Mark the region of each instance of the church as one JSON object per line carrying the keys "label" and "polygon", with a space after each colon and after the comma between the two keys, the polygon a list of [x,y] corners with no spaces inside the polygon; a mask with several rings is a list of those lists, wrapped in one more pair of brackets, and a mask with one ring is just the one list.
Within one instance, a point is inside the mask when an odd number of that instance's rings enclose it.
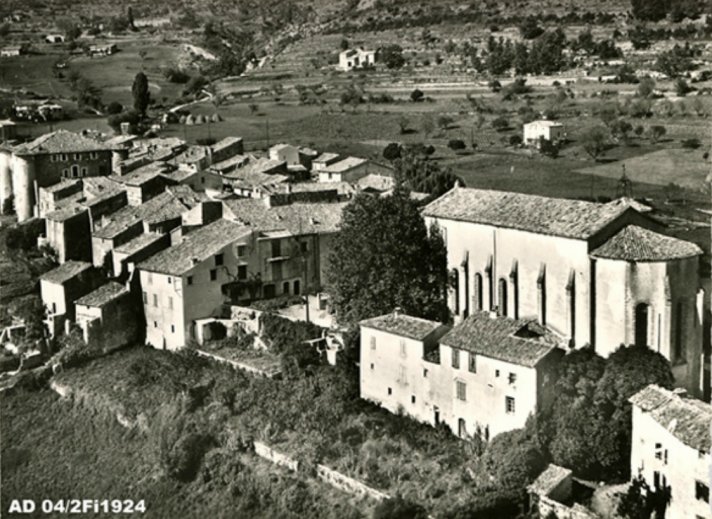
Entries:
{"label": "church", "polygon": [[569,348],[580,348],[590,344],[599,355],[607,357],[621,345],[644,345],[658,351],[671,362],[676,384],[694,395],[701,395],[703,294],[699,271],[701,249],[695,244],[665,235],[663,226],[645,213],[639,204],[625,198],[604,204],[507,192],[456,187],[424,208],[425,224],[439,228],[446,245],[449,276],[449,304],[456,324],[475,312],[488,311],[516,319],[533,319],[561,338]]}

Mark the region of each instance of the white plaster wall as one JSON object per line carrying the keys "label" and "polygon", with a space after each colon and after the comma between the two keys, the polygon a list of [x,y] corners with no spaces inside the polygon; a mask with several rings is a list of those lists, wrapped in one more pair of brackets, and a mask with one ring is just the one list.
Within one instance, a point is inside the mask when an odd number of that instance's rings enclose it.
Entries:
{"label": "white plaster wall", "polygon": [[[672,499],[666,513],[666,519],[686,519],[698,517],[712,519],[712,509],[708,503],[695,498],[695,480],[710,485],[709,469],[711,460],[709,452],[702,455],[696,450],[682,443],[646,413],[634,405],[631,463],[631,473],[633,477],[641,474],[649,485],[653,486],[655,470],[666,476],[667,483],[671,488]],[[655,443],[660,443],[668,452],[668,461],[655,459]]]}

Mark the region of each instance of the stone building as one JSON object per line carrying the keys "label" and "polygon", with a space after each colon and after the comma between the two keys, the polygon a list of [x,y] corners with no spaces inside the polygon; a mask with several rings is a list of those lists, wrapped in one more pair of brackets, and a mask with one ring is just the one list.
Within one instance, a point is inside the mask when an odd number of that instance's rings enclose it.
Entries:
{"label": "stone building", "polygon": [[376,51],[368,50],[361,48],[351,49],[343,51],[339,54],[339,68],[344,71],[349,71],[356,69],[372,66],[374,66],[376,61]]}
{"label": "stone building", "polygon": [[461,437],[479,436],[486,440],[502,432],[523,427],[528,417],[552,400],[553,372],[556,363],[565,352],[559,346],[560,340],[536,322],[512,319],[478,311],[450,330],[448,325],[395,313],[361,321],[360,389],[362,398],[375,402],[394,413],[402,412],[420,421],[434,425],[443,423]]}
{"label": "stone building", "polygon": [[664,517],[671,519],[695,518],[702,519],[712,519],[712,509],[710,505],[710,468],[712,460],[710,456],[710,427],[712,423],[712,406],[692,398],[687,398],[680,390],[670,391],[651,384],[629,399],[633,406],[632,442],[631,457],[631,473],[633,477],[642,476],[652,488],[667,488],[670,493],[670,501]]}
{"label": "stone building", "polygon": [[547,120],[536,120],[523,125],[523,140],[525,144],[539,147],[541,139],[549,141],[555,144],[558,143],[565,138],[565,134],[564,125],[559,122]]}
{"label": "stone building", "polygon": [[50,317],[61,316],[65,319],[74,320],[75,315],[74,301],[95,289],[101,282],[101,275],[89,262],[75,261],[67,261],[54,269],[40,276],[40,290],[42,301]]}
{"label": "stone building", "polygon": [[95,140],[64,130],[59,130],[40,137],[30,142],[15,146],[0,149],[0,194],[1,202],[13,195],[18,220],[23,221],[37,215],[38,188],[50,186],[58,183],[63,179],[72,179],[111,174],[112,148]]}
{"label": "stone building", "polygon": [[672,362],[677,383],[700,395],[700,374],[702,363],[702,295],[699,272],[701,249],[694,244],[660,234],[660,225],[628,205],[615,202],[604,204],[495,191],[456,187],[424,208],[427,225],[437,225],[445,240],[452,287],[449,304],[457,323],[477,310],[490,310],[516,319],[532,317],[568,341],[571,348],[591,344],[600,355],[607,356],[622,344],[643,344],[661,353]]}
{"label": "stone building", "polygon": [[134,343],[140,336],[142,319],[132,294],[124,285],[112,281],[100,287],[75,301],[76,322],[82,330],[85,343],[101,348],[104,353]]}

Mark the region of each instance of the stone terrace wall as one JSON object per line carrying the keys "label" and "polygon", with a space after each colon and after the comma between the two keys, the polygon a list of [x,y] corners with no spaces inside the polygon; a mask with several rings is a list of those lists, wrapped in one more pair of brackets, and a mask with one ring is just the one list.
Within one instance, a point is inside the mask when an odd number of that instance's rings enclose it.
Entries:
{"label": "stone terrace wall", "polygon": [[349,477],[323,465],[319,464],[317,467],[317,476],[322,480],[334,487],[348,493],[364,497],[368,497],[380,501],[391,498],[386,494],[370,487],[360,481]]}

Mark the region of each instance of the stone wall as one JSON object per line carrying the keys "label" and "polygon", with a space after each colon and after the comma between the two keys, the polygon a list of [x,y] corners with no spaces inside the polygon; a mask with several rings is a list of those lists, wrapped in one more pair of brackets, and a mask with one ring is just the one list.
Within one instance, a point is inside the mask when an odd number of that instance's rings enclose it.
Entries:
{"label": "stone wall", "polygon": [[334,487],[350,494],[366,497],[380,501],[385,500],[391,497],[357,480],[344,475],[339,472],[320,464],[316,466],[317,473],[317,477]]}
{"label": "stone wall", "polygon": [[281,466],[295,472],[299,470],[299,462],[285,454],[275,450],[263,443],[258,441],[254,441],[254,450],[257,455],[279,466]]}

